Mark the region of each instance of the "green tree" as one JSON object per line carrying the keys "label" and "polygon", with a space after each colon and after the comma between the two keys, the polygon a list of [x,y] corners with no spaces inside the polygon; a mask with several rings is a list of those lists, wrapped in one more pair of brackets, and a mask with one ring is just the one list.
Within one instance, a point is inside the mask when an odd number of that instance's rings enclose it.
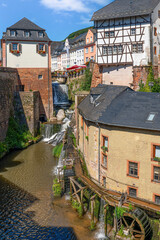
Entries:
{"label": "green tree", "polygon": [[85,71],[85,77],[81,84],[81,90],[88,91],[90,90],[92,78],[92,73],[88,67]]}
{"label": "green tree", "polygon": [[144,84],[141,80],[141,83],[139,85],[139,91],[144,92],[151,92],[153,87],[152,87],[149,85],[152,81],[153,85],[155,83],[153,70],[152,66],[150,66],[149,71],[147,78],[146,84]]}

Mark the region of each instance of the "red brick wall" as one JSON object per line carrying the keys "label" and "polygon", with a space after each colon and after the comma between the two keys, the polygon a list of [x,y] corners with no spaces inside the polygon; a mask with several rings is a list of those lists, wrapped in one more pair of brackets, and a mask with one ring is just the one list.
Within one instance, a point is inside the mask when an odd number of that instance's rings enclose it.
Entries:
{"label": "red brick wall", "polygon": [[1,45],[2,47],[2,66],[5,67],[6,67],[6,45],[5,40],[2,39]]}
{"label": "red brick wall", "polygon": [[[31,91],[29,90],[35,91],[39,91],[40,95],[40,114],[45,114],[48,120],[49,118],[53,116],[53,101],[52,92],[51,75],[51,71],[46,68],[19,68],[18,71],[19,76],[20,80],[20,84],[24,85],[24,91]],[[43,79],[39,80],[38,77],[38,75],[42,75],[43,77]],[[49,81],[48,79],[49,77]]]}
{"label": "red brick wall", "polygon": [[[139,85],[141,81],[145,84],[146,82],[149,71],[149,66],[143,66],[139,67],[133,67],[133,88],[134,90],[138,90],[139,89]],[[155,80],[156,79],[158,78],[158,66],[154,66],[153,68]]]}
{"label": "red brick wall", "polygon": [[102,83],[102,77],[103,67],[98,65],[96,62],[94,65],[93,72],[92,80],[91,87],[92,88],[97,86],[97,85]]}

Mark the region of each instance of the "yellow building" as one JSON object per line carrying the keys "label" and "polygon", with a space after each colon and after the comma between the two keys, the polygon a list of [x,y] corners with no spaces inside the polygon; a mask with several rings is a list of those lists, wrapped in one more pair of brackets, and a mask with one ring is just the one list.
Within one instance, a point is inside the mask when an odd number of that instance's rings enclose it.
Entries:
{"label": "yellow building", "polygon": [[127,192],[129,196],[143,201],[147,203],[151,203],[156,205],[160,205],[160,97],[159,93],[148,93],[136,92],[129,88],[124,86],[99,85],[91,90],[90,94],[78,105],[79,116],[78,129],[79,134],[78,138],[79,148],[83,154],[91,177],[99,182],[108,189],[117,192]]}

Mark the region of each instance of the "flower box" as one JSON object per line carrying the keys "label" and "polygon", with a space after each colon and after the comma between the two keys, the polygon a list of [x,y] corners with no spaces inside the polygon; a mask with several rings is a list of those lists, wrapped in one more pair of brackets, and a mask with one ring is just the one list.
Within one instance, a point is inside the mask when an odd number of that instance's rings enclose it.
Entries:
{"label": "flower box", "polygon": [[108,147],[102,146],[101,148],[105,154],[106,151],[108,151]]}
{"label": "flower box", "polygon": [[156,161],[160,162],[160,158],[158,157],[154,157],[153,160]]}

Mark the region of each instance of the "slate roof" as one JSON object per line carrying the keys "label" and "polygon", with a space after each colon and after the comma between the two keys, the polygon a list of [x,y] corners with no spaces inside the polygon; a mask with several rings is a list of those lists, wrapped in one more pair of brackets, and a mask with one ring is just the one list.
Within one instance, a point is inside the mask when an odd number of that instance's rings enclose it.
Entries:
{"label": "slate roof", "polygon": [[25,18],[23,18],[13,25],[7,28],[7,29],[20,30],[35,30],[40,31],[44,31],[46,30],[42,28],[37,25],[28,19],[24,17]]}
{"label": "slate roof", "polygon": [[[46,42],[50,41],[49,36],[48,38],[47,34],[43,28],[41,28],[26,18],[24,18],[22,19],[13,25],[6,29],[8,30],[4,33],[3,34],[2,38],[6,40],[26,41],[39,41]],[[16,32],[16,36],[10,36],[10,30],[15,30]],[[25,37],[24,35],[24,31],[28,31],[30,32],[30,36],[29,37]],[[40,31],[43,32],[44,35],[43,38],[38,36],[38,32]]]}
{"label": "slate roof", "polygon": [[152,13],[153,9],[157,6],[160,1],[160,0],[116,0],[99,10],[94,13],[91,20],[93,21],[98,20],[110,19],[124,17],[128,17],[142,15],[146,15]]}
{"label": "slate roof", "polygon": [[51,55],[53,56],[54,55],[58,55],[61,51],[62,53],[62,51],[64,47],[65,42],[59,41],[53,41],[51,44]]}
{"label": "slate roof", "polygon": [[[160,93],[154,93],[136,92],[128,87],[122,86],[117,86],[103,85],[99,84],[96,88],[93,88],[88,96],[82,101],[78,107],[80,111],[84,118],[90,121],[112,126],[126,127],[131,128],[142,129],[155,130],[160,131]],[[150,113],[155,113],[155,117],[154,117],[153,121],[148,121],[147,119]],[[95,101],[91,102],[91,96],[93,97]],[[96,96],[98,98],[95,100]]]}

